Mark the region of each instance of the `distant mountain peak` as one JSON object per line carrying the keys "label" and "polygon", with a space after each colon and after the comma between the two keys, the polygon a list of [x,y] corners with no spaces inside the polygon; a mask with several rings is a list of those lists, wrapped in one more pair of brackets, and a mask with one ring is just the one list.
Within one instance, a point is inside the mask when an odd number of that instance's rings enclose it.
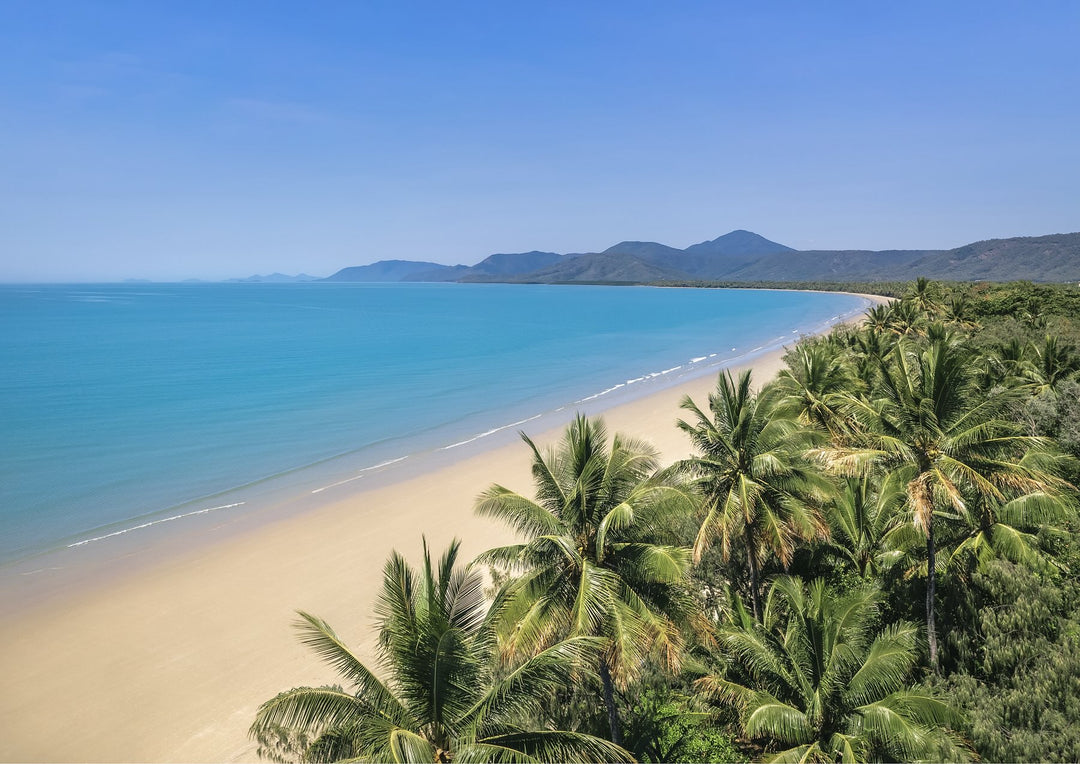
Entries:
{"label": "distant mountain peak", "polygon": [[693,254],[713,254],[733,256],[756,256],[797,251],[792,248],[767,239],[759,234],[743,229],[737,229],[714,239],[687,247],[684,251]]}
{"label": "distant mountain peak", "polygon": [[556,253],[533,250],[525,253],[499,253],[490,255],[470,269],[470,275],[477,276],[484,276],[517,275],[539,270],[546,268],[562,260],[563,256]]}
{"label": "distant mountain peak", "polygon": [[661,243],[646,241],[623,241],[606,249],[602,254],[615,254],[641,257],[647,260],[651,258],[662,257],[667,255],[680,253],[682,251]]}

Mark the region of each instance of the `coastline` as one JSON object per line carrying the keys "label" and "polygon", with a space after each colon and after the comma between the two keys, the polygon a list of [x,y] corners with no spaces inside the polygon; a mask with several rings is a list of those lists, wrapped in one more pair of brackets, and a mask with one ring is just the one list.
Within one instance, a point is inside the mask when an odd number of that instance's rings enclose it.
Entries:
{"label": "coastline", "polygon": [[[297,642],[290,627],[296,608],[323,616],[365,660],[372,657],[371,613],[384,562],[391,547],[416,560],[424,533],[433,549],[441,550],[453,536],[461,537],[466,557],[513,538],[508,529],[472,515],[473,498],[494,481],[524,492],[531,491],[528,450],[516,439],[385,485],[351,488],[346,495],[329,495],[311,509],[231,533],[226,518],[213,528],[222,532],[191,548],[172,549],[158,559],[118,560],[113,575],[7,616],[0,628],[0,668],[7,679],[0,700],[0,760],[34,761],[255,761],[255,747],[245,736],[258,704],[289,687],[333,681],[333,676]],[[680,400],[687,394],[701,404],[716,384],[713,373],[602,410],[610,432],[626,432],[653,442],[666,464],[688,453],[686,438],[674,425]],[[729,370],[752,367],[757,383],[770,379],[782,366],[782,347]],[[562,424],[536,431],[523,427],[541,445],[560,436]],[[863,294],[877,304],[887,299]]]}

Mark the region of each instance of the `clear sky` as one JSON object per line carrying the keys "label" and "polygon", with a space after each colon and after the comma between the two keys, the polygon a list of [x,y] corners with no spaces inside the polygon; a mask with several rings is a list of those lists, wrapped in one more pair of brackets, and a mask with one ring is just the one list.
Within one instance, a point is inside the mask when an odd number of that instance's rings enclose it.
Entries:
{"label": "clear sky", "polygon": [[795,248],[948,248],[984,238],[1080,231],[1080,2],[744,2],[357,2],[0,0],[0,281],[223,278],[275,271],[327,275],[342,267],[393,258],[473,264],[494,251],[599,251],[623,239],[650,240],[682,247],[743,227]]}

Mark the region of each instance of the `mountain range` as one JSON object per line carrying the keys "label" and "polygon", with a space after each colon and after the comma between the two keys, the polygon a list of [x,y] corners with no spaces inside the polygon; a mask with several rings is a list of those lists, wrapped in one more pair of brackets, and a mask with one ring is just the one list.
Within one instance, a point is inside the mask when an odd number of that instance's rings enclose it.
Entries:
{"label": "mountain range", "polygon": [[432,281],[560,283],[584,282],[643,283],[674,281],[869,281],[910,280],[922,275],[934,279],[977,281],[1080,281],[1080,233],[986,240],[947,250],[822,250],[800,251],[772,241],[750,231],[740,230],[680,250],[657,242],[623,241],[601,252],[562,254],[538,251],[493,254],[473,266],[460,265],[450,266],[431,262],[391,260],[341,269],[325,281]]}

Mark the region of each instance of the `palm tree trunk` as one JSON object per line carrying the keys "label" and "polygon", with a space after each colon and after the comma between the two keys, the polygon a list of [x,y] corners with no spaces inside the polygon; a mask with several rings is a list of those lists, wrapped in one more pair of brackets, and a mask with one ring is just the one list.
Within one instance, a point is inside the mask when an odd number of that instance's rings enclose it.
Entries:
{"label": "palm tree trunk", "polygon": [[935,624],[936,556],[935,542],[933,530],[933,521],[932,516],[927,525],[927,551],[928,573],[926,593],[926,606],[927,634],[929,649],[929,656],[932,669],[936,672],[938,668],[938,649]]}
{"label": "palm tree trunk", "polygon": [[621,746],[622,742],[621,731],[617,710],[615,704],[614,689],[609,667],[605,658],[601,656],[599,666],[599,671],[603,686],[604,699],[606,705],[610,730],[610,738],[613,743]]}
{"label": "palm tree trunk", "polygon": [[756,560],[752,549],[749,544],[749,538],[747,539],[748,547],[747,553],[750,572],[750,582],[752,609],[754,620],[760,623],[761,619],[760,592],[759,573]]}

